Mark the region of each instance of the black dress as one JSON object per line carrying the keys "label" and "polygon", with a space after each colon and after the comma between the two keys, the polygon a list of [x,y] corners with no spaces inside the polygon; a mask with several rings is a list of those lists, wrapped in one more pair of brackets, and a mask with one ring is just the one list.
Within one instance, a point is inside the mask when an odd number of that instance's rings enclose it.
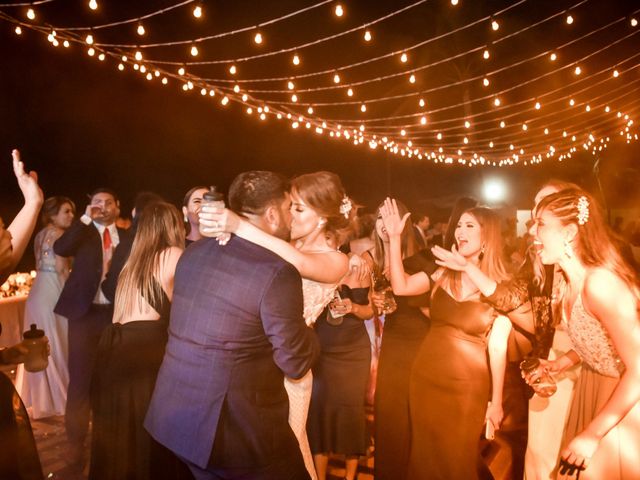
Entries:
{"label": "black dress", "polygon": [[[313,369],[313,387],[307,426],[307,430],[312,453],[336,453],[350,456],[365,455],[367,446],[365,407],[366,388],[370,369],[371,351],[369,338],[363,321],[352,314],[344,315],[342,324],[334,326],[326,322],[327,308],[316,321],[315,328],[321,347],[321,353],[317,362]],[[340,291],[341,298],[349,298],[355,304],[368,305],[368,288],[353,288],[343,285]]]}
{"label": "black dress", "polygon": [[420,348],[413,366],[410,384],[411,445],[408,478],[414,479],[471,480],[478,478],[478,468],[481,464],[479,456],[479,441],[482,433],[487,405],[490,398],[490,374],[487,355],[487,334],[495,317],[493,309],[480,301],[458,302],[440,287],[434,293],[431,304],[431,327]]}
{"label": "black dress", "polygon": [[89,478],[93,480],[131,480],[192,478],[188,469],[174,454],[154,440],[142,426],[154,388],[158,371],[162,362],[168,337],[167,331],[170,307],[169,301],[163,291],[162,305],[151,305],[162,317],[158,320],[147,320],[133,321],[123,324],[112,324],[104,330],[100,340],[92,382],[92,396],[93,422],[90,471]]}
{"label": "black dress", "polygon": [[[429,329],[429,320],[421,311],[419,307],[427,307],[429,303],[429,294],[424,294],[419,296],[407,297],[396,297],[397,309],[394,313],[386,316],[382,339],[375,398],[375,480],[402,480],[406,478],[411,434],[409,411],[409,382],[411,370],[418,350]],[[410,275],[423,271],[429,276],[435,270],[436,266],[428,251],[423,251],[403,261],[405,271]]]}

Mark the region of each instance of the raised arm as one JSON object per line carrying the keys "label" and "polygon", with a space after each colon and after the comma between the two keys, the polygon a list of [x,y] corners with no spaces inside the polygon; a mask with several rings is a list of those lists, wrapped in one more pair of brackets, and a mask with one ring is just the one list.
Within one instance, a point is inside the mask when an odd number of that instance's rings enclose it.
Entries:
{"label": "raised arm", "polygon": [[[43,194],[38,184],[36,172],[26,172],[18,150],[13,150],[12,153],[14,174],[24,198],[24,205],[6,230],[11,236],[11,251],[10,256],[7,252],[8,261],[0,273],[0,277],[6,275],[12,271],[18,263],[24,253],[37,222],[38,214],[43,202]],[[4,238],[8,241],[8,237],[4,233]]]}
{"label": "raised arm", "polygon": [[640,400],[640,322],[637,298],[625,283],[613,273],[604,269],[596,269],[587,276],[582,294],[584,306],[606,329],[619,356],[625,366],[625,370],[610,398],[582,433],[577,435],[561,453],[561,457],[570,464],[579,465],[584,461],[584,466],[588,467],[589,461],[597,449],[600,441],[611,429],[617,425]]}
{"label": "raised arm", "polygon": [[308,279],[324,283],[338,283],[347,272],[349,268],[348,257],[340,252],[322,252],[318,253],[304,252],[297,249],[289,243],[273,236],[248,222],[229,209],[210,209],[204,205],[199,215],[202,228],[201,232],[204,236],[217,237],[222,232],[233,233],[242,238],[265,248],[275,253],[296,267],[301,276]]}
{"label": "raised arm", "polygon": [[419,272],[412,275],[407,274],[404,269],[402,257],[401,242],[401,235],[410,214],[408,213],[402,218],[400,218],[396,200],[387,198],[380,210],[384,226],[389,236],[389,243],[390,255],[389,262],[390,280],[394,295],[407,296],[419,295],[427,292],[431,287],[430,277],[424,272]]}

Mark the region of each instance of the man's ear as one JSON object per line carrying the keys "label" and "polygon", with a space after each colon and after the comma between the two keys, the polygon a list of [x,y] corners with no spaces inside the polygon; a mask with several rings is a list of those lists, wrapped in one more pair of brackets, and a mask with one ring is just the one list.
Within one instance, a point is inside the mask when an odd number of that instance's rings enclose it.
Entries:
{"label": "man's ear", "polygon": [[279,225],[280,218],[277,210],[274,205],[269,205],[265,210],[263,214],[264,220],[272,230],[276,229]]}

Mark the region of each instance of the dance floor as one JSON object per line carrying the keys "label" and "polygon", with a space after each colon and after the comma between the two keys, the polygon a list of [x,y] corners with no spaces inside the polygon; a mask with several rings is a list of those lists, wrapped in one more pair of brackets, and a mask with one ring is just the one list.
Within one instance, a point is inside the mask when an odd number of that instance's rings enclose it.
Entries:
{"label": "dance floor", "polygon": [[[86,467],[83,472],[77,472],[69,467],[67,455],[68,447],[64,430],[64,417],[52,417],[40,420],[32,420],[32,426],[44,474],[45,479],[66,480],[85,480],[89,471]],[[373,480],[373,458],[362,458],[357,480]],[[331,458],[329,480],[338,480],[344,478],[344,464],[339,457]]]}

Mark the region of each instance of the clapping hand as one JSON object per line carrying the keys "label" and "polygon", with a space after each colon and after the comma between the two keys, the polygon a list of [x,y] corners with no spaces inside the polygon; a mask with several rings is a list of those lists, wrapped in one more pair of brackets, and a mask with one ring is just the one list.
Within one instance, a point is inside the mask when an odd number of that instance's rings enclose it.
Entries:
{"label": "clapping hand", "polygon": [[390,237],[395,236],[400,236],[411,213],[406,213],[401,219],[396,200],[387,197],[380,208],[380,212],[385,229]]}
{"label": "clapping hand", "polygon": [[458,252],[455,243],[450,251],[436,245],[431,250],[436,259],[436,264],[454,271],[464,271],[468,264],[468,260]]}

